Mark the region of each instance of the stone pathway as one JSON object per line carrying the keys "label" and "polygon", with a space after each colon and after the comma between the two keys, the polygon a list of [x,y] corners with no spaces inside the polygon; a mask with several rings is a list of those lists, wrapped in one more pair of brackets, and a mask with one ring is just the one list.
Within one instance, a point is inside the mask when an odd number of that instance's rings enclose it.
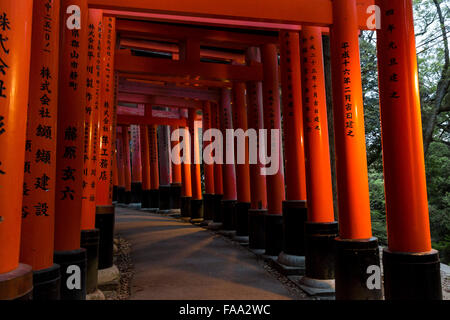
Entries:
{"label": "stone pathway", "polygon": [[136,300],[205,300],[210,299],[239,300],[251,299],[266,300],[277,300],[308,299],[304,293],[281,282],[275,274],[266,268],[264,262],[256,258],[254,254],[224,238],[200,227],[168,217],[135,210],[116,207],[116,233],[126,239],[131,245],[131,257],[134,267],[130,299]]}

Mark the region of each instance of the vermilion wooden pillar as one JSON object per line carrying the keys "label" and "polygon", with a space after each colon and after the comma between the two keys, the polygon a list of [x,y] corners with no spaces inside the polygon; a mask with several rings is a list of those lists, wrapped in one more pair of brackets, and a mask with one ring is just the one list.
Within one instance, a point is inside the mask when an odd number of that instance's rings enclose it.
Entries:
{"label": "vermilion wooden pillar", "polygon": [[[54,258],[61,268],[61,299],[68,300],[84,300],[86,296],[86,250],[80,247],[80,233],[82,206],[82,187],[83,153],[84,143],[83,138],[86,100],[87,56],[86,52],[88,36],[88,9],[86,0],[62,0],[61,5],[62,18],[60,22],[61,28],[59,82],[58,117],[57,130],[56,180],[55,210],[55,251]],[[81,278],[81,285],[74,288],[67,286],[67,282],[74,271],[72,271],[74,265],[79,267],[78,273]],[[45,179],[41,176],[40,182],[44,183]],[[47,129],[46,133],[51,134]]]}
{"label": "vermilion wooden pillar", "polygon": [[141,156],[140,133],[140,127],[137,125],[131,125],[131,138],[132,142],[131,143],[132,163],[131,168],[132,166],[132,180],[131,184],[132,198],[132,203],[140,203],[142,198],[142,169]]}
{"label": "vermilion wooden pillar", "polygon": [[283,250],[280,254],[278,260],[282,264],[304,269],[304,224],[307,220],[306,185],[305,166],[303,120],[301,74],[300,49],[299,32],[282,31],[279,36],[280,46],[280,56],[282,87],[283,117],[283,126],[286,184],[286,196],[287,200],[283,202]]}
{"label": "vermilion wooden pillar", "polygon": [[113,169],[112,173],[113,195],[113,203],[116,202],[117,202],[118,196],[118,192],[119,182],[118,173],[117,154],[117,150],[116,141],[114,138],[114,145],[113,143],[114,148],[112,156],[112,165]]}
{"label": "vermilion wooden pillar", "polygon": [[281,120],[278,61],[277,48],[276,44],[267,44],[262,47],[261,55],[264,73],[263,88],[264,114],[264,127],[267,131],[267,143],[266,154],[270,155],[271,163],[265,167],[273,166],[272,170],[268,170],[266,179],[267,183],[267,189],[268,211],[265,217],[265,243],[266,255],[273,256],[278,256],[282,249],[282,203],[285,199],[285,191],[283,165],[281,127]]}
{"label": "vermilion wooden pillar", "polygon": [[[222,223],[221,203],[223,196],[223,175],[222,170],[223,164],[216,161],[214,164],[214,187],[213,208],[213,221],[209,224],[209,228],[213,229],[217,229],[221,227]],[[211,129],[216,130],[216,133],[221,133],[220,126],[220,115],[219,106],[214,102],[211,106]],[[213,156],[216,156],[215,150]]]}
{"label": "vermilion wooden pillar", "polygon": [[235,215],[234,217],[236,232],[235,240],[244,243],[248,243],[248,211],[251,205],[250,186],[249,157],[249,138],[245,136],[248,128],[246,98],[246,86],[244,82],[233,82],[233,123],[236,136],[238,136],[235,148],[236,174],[237,202],[235,206]]}
{"label": "vermilion wooden pillar", "polygon": [[[305,224],[305,274],[307,279],[330,280],[334,278],[334,239],[337,235],[339,225],[334,221],[332,183],[330,161],[325,84],[321,29],[317,27],[304,27],[301,36],[301,49],[303,104],[305,148],[305,160],[308,212],[308,220]],[[305,282],[305,286],[311,285]]]}
{"label": "vermilion wooden pillar", "polygon": [[[251,201],[251,207],[248,212],[249,218],[249,248],[263,254],[265,246],[264,223],[264,218],[267,211],[267,201],[266,176],[261,173],[263,166],[259,155],[256,162],[250,164],[250,179]],[[248,128],[253,129],[258,133],[260,129],[264,129],[263,104],[262,82],[247,82],[247,106],[248,104],[247,114]],[[247,61],[250,65],[256,62],[261,62],[260,49],[256,47],[250,47],[247,52]],[[262,146],[258,142],[258,154]]]}
{"label": "vermilion wooden pillar", "polygon": [[124,204],[130,204],[131,202],[131,179],[130,156],[130,143],[129,126],[122,126],[122,131],[123,153],[124,175],[125,188],[124,199]]}
{"label": "vermilion wooden pillar", "polygon": [[83,159],[84,165],[82,176],[83,180],[81,231],[81,247],[87,250],[87,279],[86,290],[88,294],[94,292],[97,288],[98,271],[99,234],[99,230],[95,228],[96,210],[96,199],[97,169],[99,128],[98,124],[100,104],[101,82],[101,61],[99,57],[101,53],[101,41],[102,23],[103,15],[101,10],[89,10],[88,37],[88,44],[84,52],[87,56],[86,101],[83,137],[84,137]]}
{"label": "vermilion wooden pillar", "polygon": [[159,175],[158,149],[157,136],[157,125],[152,125],[148,127],[149,135],[149,143],[150,165],[151,188],[150,199],[150,207],[156,211],[159,207],[159,188],[160,184]]}
{"label": "vermilion wooden pillar", "polygon": [[119,182],[118,193],[118,202],[120,203],[124,203],[125,184],[124,169],[124,154],[123,143],[122,126],[117,126],[116,138],[117,144],[117,153],[118,175]]}
{"label": "vermilion wooden pillar", "polygon": [[142,168],[142,198],[141,207],[146,209],[150,208],[150,188],[151,184],[150,177],[150,157],[149,142],[148,127],[145,125],[140,125],[140,140]]}
{"label": "vermilion wooden pillar", "polygon": [[234,215],[235,209],[235,205],[237,201],[236,178],[234,155],[233,139],[233,135],[227,135],[227,129],[233,129],[232,116],[232,109],[231,105],[232,101],[231,90],[227,88],[223,88],[222,90],[220,112],[220,117],[221,129],[223,137],[223,153],[224,163],[222,166],[223,196],[221,204],[222,220],[222,228],[226,231],[235,231]]}
{"label": "vermilion wooden pillar", "polygon": [[336,266],[336,299],[381,299],[382,295],[381,288],[376,289],[368,288],[366,281],[372,274],[362,278],[359,274],[364,274],[369,266],[380,266],[378,240],[372,237],[365,139],[363,103],[359,46],[356,0],[340,2],[333,2],[333,25],[330,38],[333,87],[333,105],[334,127],[339,214],[339,236],[336,240],[337,251]]}
{"label": "vermilion wooden pillar", "polygon": [[377,40],[382,138],[388,237],[388,247],[383,253],[385,298],[389,300],[399,299],[430,300],[442,299],[439,255],[437,251],[431,248],[429,219],[424,159],[419,88],[412,5],[411,0],[387,1],[377,0],[376,4],[381,8],[381,28],[377,34]]}
{"label": "vermilion wooden pillar", "polygon": [[99,254],[98,269],[104,269],[112,267],[113,263],[114,211],[114,207],[112,203],[112,157],[114,150],[115,123],[114,119],[116,110],[115,106],[116,102],[115,96],[116,84],[114,76],[114,58],[116,38],[115,23],[115,18],[111,17],[103,17],[103,24],[101,50],[101,57],[102,61],[101,68],[102,72],[101,95],[99,111],[99,142],[97,174],[97,186],[96,201],[97,205],[96,214],[96,228],[100,229],[99,248]]}
{"label": "vermilion wooden pillar", "polygon": [[181,142],[184,146],[184,149],[181,155],[182,159],[182,164],[181,168],[182,176],[182,181],[181,204],[181,216],[186,219],[190,219],[190,201],[192,197],[192,192],[191,169],[191,153],[190,148],[191,142],[189,130],[189,127],[181,127],[180,134]]}
{"label": "vermilion wooden pillar", "polygon": [[[205,192],[203,195],[204,224],[207,225],[213,220],[214,214],[214,196],[215,192],[214,187],[214,164],[210,164],[206,163],[203,158],[203,168],[205,184]],[[211,127],[211,104],[208,100],[203,103],[202,114],[202,119],[203,137],[207,136],[203,141],[203,150],[211,144],[211,135],[209,134]]]}
{"label": "vermilion wooden pillar", "polygon": [[188,118],[190,138],[191,144],[190,148],[191,152],[191,165],[192,197],[190,203],[190,213],[191,221],[195,222],[199,222],[203,220],[203,206],[201,184],[201,180],[200,153],[198,125],[197,124],[198,119],[197,110],[191,108],[188,112]]}
{"label": "vermilion wooden pillar", "polygon": [[159,193],[159,212],[163,213],[167,213],[170,209],[170,195],[171,173],[170,148],[170,129],[168,125],[158,126],[158,145],[159,167],[159,176],[160,180]]}
{"label": "vermilion wooden pillar", "polygon": [[[36,287],[37,296],[57,300],[59,296],[59,287],[53,275],[59,272],[58,266],[53,265],[54,203],[55,168],[51,166],[55,163],[56,139],[53,135],[47,139],[36,135],[36,129],[40,124],[55,128],[56,120],[39,118],[40,97],[44,96],[38,83],[46,80],[39,75],[42,66],[48,66],[54,73],[56,79],[49,84],[50,96],[46,106],[56,117],[57,99],[57,85],[58,63],[56,58],[53,62],[48,58],[53,54],[58,54],[58,37],[48,40],[49,52],[44,52],[44,30],[31,34],[31,20],[37,25],[44,17],[43,5],[26,1],[3,1],[0,10],[0,37],[1,41],[0,56],[0,199],[1,206],[0,217],[0,238],[3,244],[0,249],[0,300],[24,298],[29,299],[33,293],[33,286],[42,281],[33,280],[34,274],[41,273],[49,276],[49,285],[57,292],[52,296]],[[59,2],[48,12],[55,20],[51,26],[58,31]],[[35,188],[36,179],[45,175],[47,180],[46,191],[40,188]],[[46,149],[44,162],[35,162],[37,150]],[[37,53],[30,62],[30,43]],[[29,121],[27,130],[27,101],[33,101],[28,110],[28,116],[34,121]],[[41,214],[42,203],[46,216]],[[30,74],[32,79],[28,88]],[[23,167],[24,155],[26,165]],[[42,229],[47,232],[41,235]]]}
{"label": "vermilion wooden pillar", "polygon": [[172,127],[174,126],[170,127],[171,146],[170,159],[172,167],[172,178],[170,192],[170,209],[172,213],[180,213],[181,203],[181,194],[182,184],[181,169],[180,154],[172,152],[175,146],[179,144],[179,126]]}

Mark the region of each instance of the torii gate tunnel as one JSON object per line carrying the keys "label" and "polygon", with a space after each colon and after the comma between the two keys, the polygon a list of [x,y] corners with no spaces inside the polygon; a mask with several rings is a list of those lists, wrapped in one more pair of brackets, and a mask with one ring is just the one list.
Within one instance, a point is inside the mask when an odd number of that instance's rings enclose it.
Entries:
{"label": "torii gate tunnel", "polygon": [[[0,0],[0,299],[53,299],[82,300],[97,289],[98,270],[112,268],[115,205],[132,205],[151,212],[180,214],[182,218],[226,234],[258,253],[268,256],[282,268],[302,273],[302,287],[323,287],[335,280],[335,299],[383,299],[382,287],[368,285],[370,277],[381,277],[380,265],[384,266],[384,299],[442,299],[439,253],[431,248],[412,6],[412,0],[261,0],[193,1],[134,0]],[[358,32],[376,28],[388,245],[380,259],[378,240],[372,234],[371,225]],[[334,213],[328,129],[334,130],[338,204]],[[323,38],[330,40],[332,89],[326,92]],[[66,284],[75,267],[81,272],[81,286],[69,289]],[[326,94],[333,95],[333,123],[327,123]]]}

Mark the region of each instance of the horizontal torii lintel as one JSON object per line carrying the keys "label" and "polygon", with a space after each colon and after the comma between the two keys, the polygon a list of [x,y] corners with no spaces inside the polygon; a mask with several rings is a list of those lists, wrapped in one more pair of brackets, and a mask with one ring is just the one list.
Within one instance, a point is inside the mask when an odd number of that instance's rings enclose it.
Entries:
{"label": "horizontal torii lintel", "polygon": [[218,90],[208,90],[204,89],[190,88],[163,86],[155,85],[142,82],[126,81],[119,81],[119,94],[125,93],[155,96],[159,96],[176,97],[182,98],[195,99],[205,101],[211,101],[215,102],[220,101],[221,96]]}
{"label": "horizontal torii lintel", "polygon": [[186,126],[187,124],[186,118],[174,119],[175,118],[152,117],[128,115],[122,115],[118,114],[117,117],[117,124],[120,125],[158,125],[181,126]]}
{"label": "horizontal torii lintel", "polygon": [[[332,0],[276,0],[260,0],[256,2],[252,0],[238,0],[216,1],[212,5],[210,0],[194,0],[190,1],[180,0],[150,0],[88,0],[89,7],[116,11],[116,16],[140,19],[153,19],[183,21],[193,23],[255,27],[265,28],[282,29],[285,23],[287,29],[293,25],[311,25],[328,26],[332,25]],[[367,21],[371,14],[367,14],[367,8],[374,4],[375,0],[357,0],[359,23],[360,29],[367,29]]]}
{"label": "horizontal torii lintel", "polygon": [[154,106],[163,106],[179,108],[193,108],[195,109],[203,107],[201,101],[196,101],[191,99],[187,99],[175,97],[165,96],[152,96],[139,94],[123,93],[119,93],[118,97],[118,101],[124,103],[148,104]]}
{"label": "horizontal torii lintel", "polygon": [[214,63],[199,62],[195,63],[184,61],[176,61],[165,59],[133,56],[119,52],[115,55],[115,70],[121,73],[128,74],[149,74],[175,76],[189,76],[193,78],[198,77],[205,79],[240,81],[262,81],[263,77],[262,65],[259,63],[249,66],[234,65]]}

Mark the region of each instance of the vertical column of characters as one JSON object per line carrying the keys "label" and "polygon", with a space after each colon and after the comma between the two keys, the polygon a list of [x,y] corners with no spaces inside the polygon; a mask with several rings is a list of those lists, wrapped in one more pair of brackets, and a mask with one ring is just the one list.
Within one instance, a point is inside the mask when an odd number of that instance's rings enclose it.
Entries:
{"label": "vertical column of characters", "polygon": [[384,1],[379,0],[375,2],[381,8],[381,28],[377,32],[377,47],[382,138],[388,242],[388,248],[384,248],[383,257],[384,283],[385,296],[387,300],[437,300],[442,299],[439,253],[431,247],[430,227],[426,183],[422,129],[418,71],[415,40],[412,0]]}
{"label": "vertical column of characters", "polygon": [[[264,224],[264,218],[267,212],[267,197],[266,176],[261,173],[264,166],[261,161],[259,154],[265,153],[264,145],[258,139],[257,144],[257,162],[250,164],[250,179],[251,201],[251,206],[248,212],[249,222],[249,248],[260,253],[264,252],[265,243]],[[247,83],[247,114],[248,128],[255,130],[259,135],[264,128],[263,103],[263,97],[262,82],[257,82],[253,81]],[[247,64],[261,63],[260,49],[257,47],[252,47],[247,50]]]}
{"label": "vertical column of characters", "polygon": [[81,230],[91,230],[95,229],[96,193],[96,178],[98,150],[98,122],[100,93],[101,85],[100,76],[101,66],[99,57],[100,53],[99,38],[102,26],[102,11],[90,9],[89,14],[87,57],[86,99],[84,131],[84,138],[83,159],[84,163],[83,176],[82,216],[81,225]]}
{"label": "vertical column of characters", "polygon": [[278,261],[292,266],[294,264],[299,267],[303,267],[303,258],[294,258],[294,257],[304,256],[304,224],[307,219],[306,184],[305,167],[303,121],[300,50],[300,38],[298,32],[282,31],[279,36],[280,48],[280,62],[282,86],[283,118],[283,126],[285,165],[286,187],[286,201],[283,202],[283,250],[279,257]]}
{"label": "vertical column of characters", "polygon": [[222,153],[224,158],[224,163],[222,166],[223,174],[222,178],[223,184],[223,198],[221,204],[221,206],[223,229],[230,231],[235,230],[234,218],[235,206],[237,200],[236,177],[234,154],[234,138],[233,134],[227,134],[227,129],[233,129],[232,114],[232,102],[231,89],[227,88],[222,88],[221,97],[220,116],[220,120],[222,135],[224,140]]}
{"label": "vertical column of characters", "polygon": [[[278,256],[282,249],[282,203],[285,199],[285,189],[282,148],[281,125],[281,115],[280,102],[278,56],[276,44],[265,44],[261,50],[264,75],[263,84],[264,118],[264,127],[267,131],[266,140],[267,147],[265,149],[267,155],[265,160],[266,164],[270,164],[270,168],[264,168],[266,174],[267,188],[268,211],[265,217],[265,233],[266,237],[265,244],[266,254],[273,256]],[[270,149],[270,159],[268,155]]]}
{"label": "vertical column of characters", "polygon": [[[365,141],[364,116],[359,45],[357,7],[356,0],[333,3],[333,25],[330,31],[331,58],[332,70],[334,127],[339,214],[339,236],[336,240],[336,299],[382,299],[381,285],[377,288],[368,288],[367,284],[367,269],[372,266],[379,266],[380,262],[377,238],[372,238],[366,148]],[[350,253],[358,254],[359,259],[354,259]],[[366,277],[360,277],[365,273]]]}
{"label": "vertical column of characters", "polygon": [[112,182],[111,178],[112,146],[114,106],[115,102],[114,97],[115,88],[114,67],[114,57],[116,33],[115,30],[115,18],[109,17],[103,17],[102,25],[103,25],[101,49],[101,69],[102,73],[101,84],[101,90],[99,112],[99,139],[98,143],[99,152],[97,170],[97,190],[96,194],[97,200],[97,207],[102,206],[112,206]]}
{"label": "vertical column of characters", "polygon": [[[309,278],[320,280],[334,279],[334,239],[337,235],[338,227],[334,220],[332,186],[332,181],[330,159],[327,116],[325,82],[321,29],[317,27],[306,27],[302,29],[301,40],[301,52],[304,124],[306,177],[308,212],[308,220],[305,224],[305,275]],[[321,245],[322,239],[326,244]]]}
{"label": "vertical column of characters", "polygon": [[[54,258],[61,268],[61,299],[74,300],[84,300],[86,295],[86,276],[85,272],[86,256],[86,251],[80,247],[80,235],[82,204],[82,189],[83,151],[84,143],[83,138],[86,101],[86,85],[88,22],[87,0],[62,0],[61,5],[61,12],[62,16],[61,25],[59,84],[57,142],[56,171],[55,220],[55,251]],[[79,280],[69,285],[67,281],[74,271]]]}

